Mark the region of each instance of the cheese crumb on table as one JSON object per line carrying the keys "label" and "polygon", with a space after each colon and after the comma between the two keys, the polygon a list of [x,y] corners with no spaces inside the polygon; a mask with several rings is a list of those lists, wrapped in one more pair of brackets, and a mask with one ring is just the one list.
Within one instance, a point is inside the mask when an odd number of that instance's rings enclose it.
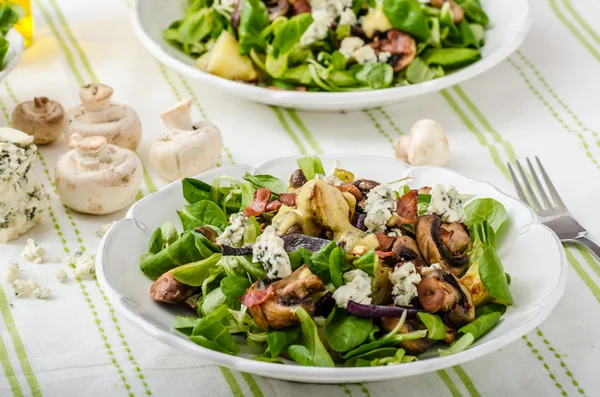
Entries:
{"label": "cheese crumb on table", "polygon": [[16,296],[20,298],[23,297],[31,297],[35,290],[41,287],[36,283],[34,278],[32,278],[28,280],[20,279],[16,279],[11,285]]}
{"label": "cheese crumb on table", "polygon": [[56,276],[59,281],[59,282],[64,283],[68,277],[68,275],[66,271],[62,269],[61,269],[57,272]]}
{"label": "cheese crumb on table", "polygon": [[38,264],[42,263],[44,259],[45,249],[42,247],[37,245],[33,239],[28,239],[26,246],[22,249],[21,255],[27,260],[31,262],[38,263]]}
{"label": "cheese crumb on table", "polygon": [[7,283],[12,283],[18,278],[19,274],[19,266],[17,263],[13,263],[8,266],[5,270],[3,276],[3,281]]}
{"label": "cheese crumb on table", "polygon": [[74,271],[74,277],[79,278],[83,278],[91,276],[95,273],[95,255],[82,253],[81,251],[77,251],[74,256],[67,256],[64,261],[75,268]]}
{"label": "cheese crumb on table", "polygon": [[51,290],[49,288],[43,287],[39,287],[38,285],[38,288],[34,289],[33,292],[34,297],[38,299],[46,299],[50,298],[51,294]]}
{"label": "cheese crumb on table", "polygon": [[99,237],[103,237],[106,233],[110,227],[116,223],[116,221],[114,221],[107,224],[102,225],[96,232],[96,233]]}

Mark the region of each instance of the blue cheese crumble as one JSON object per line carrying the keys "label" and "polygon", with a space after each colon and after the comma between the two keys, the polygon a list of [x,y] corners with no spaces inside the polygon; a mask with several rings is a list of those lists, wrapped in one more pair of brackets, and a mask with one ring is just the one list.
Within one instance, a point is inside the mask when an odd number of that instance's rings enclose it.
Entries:
{"label": "blue cheese crumble", "polygon": [[436,214],[440,216],[443,222],[449,223],[458,222],[463,222],[465,218],[465,213],[460,194],[458,192],[454,186],[450,186],[446,188],[442,185],[437,184],[433,189],[431,193],[431,200],[428,209],[428,213],[432,214]]}
{"label": "blue cheese crumble", "polygon": [[396,195],[390,186],[382,184],[373,188],[367,195],[365,210],[366,210],[365,226],[367,227],[369,232],[376,233],[381,233],[385,232],[387,226],[386,223],[392,216],[392,212],[396,207]]}
{"label": "blue cheese crumble", "polygon": [[227,245],[238,248],[242,247],[244,234],[247,221],[247,218],[241,213],[237,213],[231,215],[229,219],[229,225],[217,239],[216,242],[221,245]]}
{"label": "blue cheese crumble", "polygon": [[42,263],[44,259],[45,250],[42,246],[37,245],[33,239],[28,239],[26,246],[22,249],[21,255],[27,260],[31,262],[38,263],[38,264]]}
{"label": "blue cheese crumble", "polygon": [[340,287],[334,292],[332,296],[339,308],[346,308],[349,301],[367,305],[371,303],[371,296],[372,292],[371,285],[371,280],[368,274],[360,269],[357,269],[344,273],[343,277],[346,283],[346,284]]}
{"label": "blue cheese crumble", "polygon": [[349,15],[347,15],[346,10],[352,6],[352,0],[312,0],[310,3],[312,11],[313,22],[303,34],[300,39],[300,46],[308,46],[316,42],[326,38],[331,25],[341,14],[345,22],[349,21]]}
{"label": "blue cheese crumble", "polygon": [[419,295],[418,294],[416,286],[420,283],[421,279],[420,275],[417,272],[413,263],[412,262],[408,262],[403,265],[395,268],[393,272],[390,274],[389,278],[393,286],[392,295],[394,299],[394,304],[398,306],[409,306],[412,299]]}
{"label": "blue cheese crumble", "polygon": [[253,246],[253,262],[261,263],[267,272],[267,276],[272,279],[277,278],[283,278],[289,276],[292,272],[290,260],[288,255],[284,248],[284,241],[277,234],[276,229],[272,226],[268,226],[261,235],[257,238],[256,242]]}

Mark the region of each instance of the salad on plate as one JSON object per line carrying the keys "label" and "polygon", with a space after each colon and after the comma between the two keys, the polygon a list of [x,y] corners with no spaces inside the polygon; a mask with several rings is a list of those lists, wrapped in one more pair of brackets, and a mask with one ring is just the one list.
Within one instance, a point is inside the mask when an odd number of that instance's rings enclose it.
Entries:
{"label": "salad on plate", "polygon": [[287,184],[274,176],[245,174],[242,181],[225,175],[209,183],[189,178],[182,181],[183,196],[189,204],[177,211],[183,227],[182,233],[169,221],[152,233],[147,253],[140,258],[140,270],[154,281],[150,290],[151,297],[160,304],[173,304],[189,307],[190,315],[175,317],[173,327],[199,346],[237,356],[241,351],[259,361],[329,367],[337,365],[351,367],[403,364],[423,358],[455,354],[467,348],[496,325],[513,300],[509,286],[510,278],[504,271],[496,250],[496,235],[509,218],[504,206],[493,198],[474,198],[462,195],[452,186],[437,185],[411,189],[404,180],[379,182],[360,178],[350,171],[337,168],[327,175],[318,156],[301,157]]}
{"label": "salad on plate", "polygon": [[162,32],[166,41],[195,59],[195,64],[199,69],[225,78],[274,89],[308,91],[353,91],[379,89],[419,83],[437,78],[480,59],[485,30],[489,22],[479,0],[194,0],[189,3],[183,19],[175,21]]}

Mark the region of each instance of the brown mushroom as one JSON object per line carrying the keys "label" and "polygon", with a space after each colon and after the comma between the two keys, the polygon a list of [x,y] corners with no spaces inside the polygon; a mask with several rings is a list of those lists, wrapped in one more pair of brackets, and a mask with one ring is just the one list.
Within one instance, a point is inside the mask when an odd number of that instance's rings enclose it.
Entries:
{"label": "brown mushroom", "polygon": [[457,333],[456,329],[446,324],[444,324],[445,328],[445,335],[443,341],[444,343],[449,344],[453,343],[456,339],[457,337]]}
{"label": "brown mushroom", "polygon": [[441,228],[450,234],[450,235],[445,245],[451,255],[455,256],[459,254],[463,254],[468,247],[471,242],[469,235],[464,225],[458,222],[454,222],[450,224],[442,224]]}
{"label": "brown mushroom", "polygon": [[202,226],[195,228],[195,230],[194,231],[201,234],[209,240],[210,242],[215,243],[218,236],[217,232],[212,228],[208,226]]}
{"label": "brown mushroom", "polygon": [[370,192],[373,188],[379,185],[380,185],[380,183],[372,180],[362,179],[364,180],[357,180],[355,183],[359,190],[365,195]]}
{"label": "brown mushroom", "polygon": [[301,169],[296,169],[292,174],[290,178],[289,183],[290,187],[297,189],[302,187],[307,181],[307,179],[305,175]]}
{"label": "brown mushroom", "polygon": [[[426,338],[421,338],[416,340],[400,342],[399,346],[405,350],[407,354],[416,355],[421,354],[429,349],[434,342],[433,340]],[[399,333],[407,333],[419,330],[426,329],[426,328],[417,318],[408,318],[400,329]],[[381,320],[383,329],[387,332],[391,331],[398,325],[399,319],[397,318],[382,318]]]}
{"label": "brown mushroom", "polygon": [[469,263],[469,259],[466,255],[460,254],[453,255],[444,244],[440,235],[441,223],[441,218],[437,215],[427,215],[420,217],[416,227],[416,239],[418,247],[425,261],[430,265],[438,262],[443,269],[451,271],[454,275],[459,276],[463,274],[467,268]]}
{"label": "brown mushroom", "polygon": [[439,313],[443,314],[446,321],[455,326],[458,327],[473,321],[475,314],[473,302],[469,291],[457,278],[448,272],[440,269],[428,272],[417,286],[419,302],[424,310],[430,313]]}
{"label": "brown mushroom", "polygon": [[12,115],[12,123],[14,128],[34,137],[33,143],[38,144],[47,144],[53,142],[59,137],[63,130],[63,125],[65,116],[65,112],[62,106],[56,101],[51,100],[45,97],[36,97],[33,101],[29,101],[21,103],[14,108]]}
{"label": "brown mushroom", "polygon": [[240,299],[248,308],[251,315],[258,325],[265,330],[274,329],[279,329],[299,324],[299,320],[295,312],[295,308],[302,307],[312,316],[315,311],[315,302],[307,295],[317,292],[323,291],[325,287],[320,279],[310,271],[307,266],[303,265],[286,278],[272,283],[267,280],[261,280],[254,283]]}
{"label": "brown mushroom", "polygon": [[418,270],[425,265],[425,263],[422,257],[416,242],[411,237],[403,235],[397,238],[392,246],[392,251],[397,254],[397,260],[402,263],[412,262]]}
{"label": "brown mushroom", "polygon": [[381,52],[389,52],[391,55],[387,62],[388,63],[393,66],[395,72],[398,72],[408,66],[415,58],[417,53],[415,40],[410,36],[398,30],[393,29],[386,32],[382,38],[375,38],[371,45],[376,51],[377,56]]}
{"label": "brown mushroom", "polygon": [[184,301],[192,295],[193,295],[197,288],[183,284],[174,278],[172,274],[177,268],[168,271],[158,278],[152,285],[150,291],[151,296],[155,301],[172,304]]}
{"label": "brown mushroom", "polygon": [[290,6],[288,0],[265,0],[264,2],[269,12],[269,19],[271,22],[279,17],[284,16],[288,13]]}
{"label": "brown mushroom", "polygon": [[456,24],[460,23],[464,17],[464,12],[461,6],[457,4],[454,0],[430,0],[430,5],[439,9],[443,7],[444,3],[449,3],[451,10],[453,18],[453,22]]}
{"label": "brown mushroom", "polygon": [[292,1],[293,11],[294,15],[297,15],[305,13],[309,13],[311,12],[311,8],[309,4],[306,0],[294,0],[296,1]]}

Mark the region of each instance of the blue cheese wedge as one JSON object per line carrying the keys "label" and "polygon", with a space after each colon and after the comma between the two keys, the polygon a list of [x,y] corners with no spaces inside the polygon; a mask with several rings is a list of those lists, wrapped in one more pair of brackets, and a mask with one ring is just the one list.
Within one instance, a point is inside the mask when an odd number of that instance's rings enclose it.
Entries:
{"label": "blue cheese wedge", "polygon": [[3,197],[0,201],[0,243],[5,243],[24,234],[40,222],[48,206],[48,198],[43,187],[37,180],[33,171],[33,162],[37,149],[33,141],[33,137],[14,129],[8,128],[0,128],[0,197]]}
{"label": "blue cheese wedge", "polygon": [[390,280],[393,286],[392,295],[394,299],[394,304],[398,306],[409,306],[412,299],[418,296],[418,294],[416,286],[420,283],[421,279],[420,275],[417,272],[413,263],[412,262],[408,262],[400,266],[396,267],[389,277]]}
{"label": "blue cheese wedge", "polygon": [[371,233],[384,233],[387,227],[386,223],[392,216],[392,212],[396,207],[396,197],[394,192],[389,185],[382,184],[373,188],[367,195],[365,208],[366,212],[365,225]]}
{"label": "blue cheese wedge", "polygon": [[436,214],[440,216],[443,222],[449,223],[458,222],[463,222],[465,218],[465,213],[461,197],[460,195],[454,186],[449,186],[448,188],[438,184],[433,189],[431,193],[431,200],[428,209],[428,213],[432,214]]}
{"label": "blue cheese wedge", "polygon": [[247,219],[243,213],[237,213],[231,215],[229,219],[229,225],[217,239],[216,242],[221,245],[226,245],[238,248],[242,247],[246,224],[247,224]]}
{"label": "blue cheese wedge", "polygon": [[352,301],[361,304],[370,304],[372,292],[371,285],[371,279],[367,273],[359,269],[355,269],[344,273],[343,277],[346,283],[346,284],[340,287],[334,292],[332,297],[336,302],[337,306],[341,308],[346,308],[349,301]]}

